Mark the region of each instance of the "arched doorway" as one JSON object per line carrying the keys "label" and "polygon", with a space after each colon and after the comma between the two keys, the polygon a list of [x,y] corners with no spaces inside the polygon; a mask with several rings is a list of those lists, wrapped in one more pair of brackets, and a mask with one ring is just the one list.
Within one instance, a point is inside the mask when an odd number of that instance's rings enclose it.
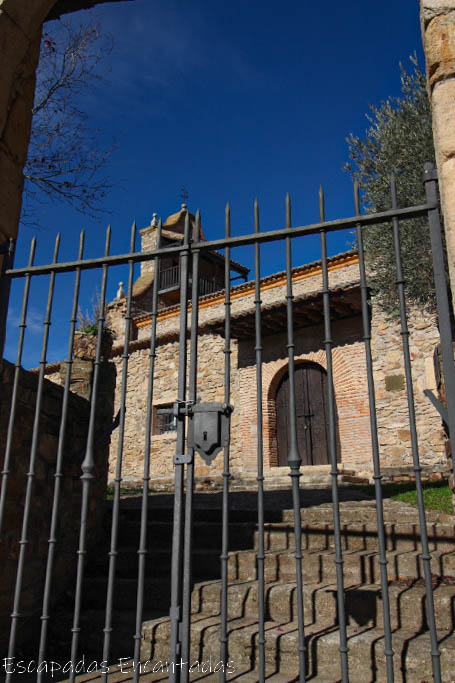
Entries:
{"label": "arched doorway", "polygon": [[[307,362],[296,365],[294,374],[295,378],[296,416],[298,446],[303,465],[326,465],[330,463],[329,446],[328,391],[328,383],[327,374],[324,368],[316,363]],[[278,466],[287,466],[290,430],[289,421],[289,373],[286,373],[280,383],[276,395],[276,419],[278,458]]]}

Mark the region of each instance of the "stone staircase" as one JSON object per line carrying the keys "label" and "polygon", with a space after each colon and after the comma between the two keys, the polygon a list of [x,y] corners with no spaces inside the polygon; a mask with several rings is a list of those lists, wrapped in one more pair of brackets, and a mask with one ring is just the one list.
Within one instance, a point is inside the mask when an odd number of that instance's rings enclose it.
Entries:
{"label": "stone staircase", "polygon": [[[341,504],[350,676],[352,682],[387,681],[384,655],[383,616],[377,549],[376,509],[374,501],[348,501]],[[415,508],[392,501],[385,502],[389,587],[396,681],[423,683],[432,680],[430,648],[422,570],[419,554],[419,527]],[[340,680],[332,508],[328,502],[302,509],[304,605],[308,659],[307,664],[307,679],[326,683]],[[298,642],[294,542],[291,509],[268,512],[265,528],[266,628],[266,673],[270,681],[294,681],[298,674]],[[228,597],[229,613],[229,653],[235,673],[228,676],[229,680],[257,681],[257,642],[258,638],[256,560],[257,530],[251,509],[233,511],[230,528],[229,581]],[[455,682],[455,540],[453,518],[430,512],[428,518],[435,604],[444,683]],[[192,628],[191,661],[219,662],[220,581],[215,579],[196,582],[192,595]],[[143,623],[141,659],[150,661],[144,680],[166,680],[166,676],[151,675],[152,664],[169,660],[170,623],[166,616]],[[208,573],[216,571],[212,552],[220,545],[219,521],[206,513],[202,527],[196,516],[194,547],[202,549],[197,542],[198,533],[203,530],[203,553],[192,562],[198,571],[202,564]],[[217,680],[217,673],[191,675],[190,680],[202,678]]]}
{"label": "stone staircase", "polygon": [[[352,683],[387,680],[384,660],[383,617],[378,563],[375,502],[357,490],[341,488],[340,493],[350,677]],[[396,683],[425,683],[432,680],[430,647],[419,545],[417,511],[411,506],[388,500],[385,504],[389,583]],[[305,632],[307,643],[307,681],[334,683],[340,680],[332,508],[328,490],[301,490]],[[266,665],[267,681],[282,683],[298,680],[297,655],[296,588],[292,502],[289,489],[265,492]],[[256,683],[258,626],[256,553],[257,541],[257,498],[255,493],[233,492],[230,497],[229,608],[229,654],[234,670],[226,679]],[[194,500],[192,619],[192,660],[213,670],[195,670],[189,680],[219,680],[213,668],[219,663],[221,498],[219,493],[197,493]],[[141,683],[168,680],[165,665],[169,658],[169,611],[173,496],[152,494],[149,507],[145,597],[141,652],[142,666]],[[132,497],[121,500],[109,683],[133,680],[129,665],[117,668],[118,660],[132,657],[137,583],[137,551],[140,528],[140,497]],[[428,515],[434,594],[444,683],[455,682],[455,550],[454,517],[433,512]],[[101,661],[106,594],[110,524],[108,514],[104,545],[89,559],[84,583],[80,651],[89,660]],[[68,637],[71,632],[73,595],[68,596],[68,604],[54,615],[53,649],[48,658],[68,661]],[[78,682],[101,681],[100,671],[76,677]]]}

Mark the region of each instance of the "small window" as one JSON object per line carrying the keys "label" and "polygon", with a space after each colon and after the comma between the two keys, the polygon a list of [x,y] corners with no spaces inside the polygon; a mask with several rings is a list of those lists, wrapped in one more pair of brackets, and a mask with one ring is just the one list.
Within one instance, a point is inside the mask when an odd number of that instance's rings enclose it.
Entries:
{"label": "small window", "polygon": [[[157,406],[156,410],[155,421],[155,425],[154,434],[157,435],[175,432],[177,427],[177,419],[172,413],[173,403],[168,405]],[[164,412],[165,410],[170,412]]]}

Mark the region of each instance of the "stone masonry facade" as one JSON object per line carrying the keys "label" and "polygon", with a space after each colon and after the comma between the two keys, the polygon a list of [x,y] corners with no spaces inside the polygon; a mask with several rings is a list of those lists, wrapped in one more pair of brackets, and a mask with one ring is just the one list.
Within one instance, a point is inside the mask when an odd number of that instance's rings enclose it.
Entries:
{"label": "stone masonry facade", "polygon": [[[341,467],[371,480],[372,470],[370,415],[362,325],[360,314],[333,321],[333,373]],[[411,440],[400,328],[397,321],[387,319],[372,303],[371,314],[373,360],[381,466],[387,471],[412,472]],[[423,392],[425,388],[437,392],[433,356],[439,337],[435,318],[416,310],[409,310],[410,344],[419,450],[424,471],[447,475],[444,436],[440,417]],[[158,313],[151,447],[151,485],[172,480],[176,440],[175,432],[157,434],[157,409],[171,406],[177,397],[179,305],[161,308]],[[256,387],[256,371],[254,338],[233,338],[231,348],[231,402],[234,407],[231,425],[231,472],[254,475],[257,466]],[[151,316],[143,313],[133,321],[134,341],[130,342],[126,402],[126,422],[122,449],[124,482],[139,483],[143,476],[147,391],[150,355]],[[224,401],[224,339],[221,332],[225,314],[224,292],[216,292],[200,299],[198,355],[198,397],[204,401]],[[263,337],[263,380],[262,385],[264,464],[266,476],[286,469],[277,467],[276,412],[275,397],[278,386],[288,367],[285,329]],[[323,324],[298,324],[295,333],[295,363],[310,361],[327,369]],[[354,251],[329,259],[330,289],[333,297],[358,290],[358,257]],[[296,268],[292,272],[295,304],[320,298],[322,282],[320,262]],[[119,299],[109,305],[108,318],[117,335],[112,354],[117,374],[115,412],[119,408],[123,359],[122,330],[125,299]],[[262,313],[278,310],[285,300],[285,274],[279,273],[261,279]],[[248,282],[231,288],[231,313],[233,322],[254,314],[254,283]],[[200,458],[196,457],[196,478],[221,477],[222,456],[218,456],[209,468]],[[117,430],[112,436],[110,474],[113,479],[119,450]],[[191,305],[189,305],[188,330],[191,324]]]}

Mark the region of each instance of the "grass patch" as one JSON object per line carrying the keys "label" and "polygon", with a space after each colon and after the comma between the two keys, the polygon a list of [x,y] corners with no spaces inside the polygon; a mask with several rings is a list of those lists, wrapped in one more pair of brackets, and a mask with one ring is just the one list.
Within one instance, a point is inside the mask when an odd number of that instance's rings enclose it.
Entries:
{"label": "grass patch", "polygon": [[[120,487],[120,496],[122,497],[141,494],[143,489],[141,487]],[[106,500],[111,502],[114,498],[114,490],[115,492],[114,486],[108,486],[106,494]]]}
{"label": "grass patch", "polygon": [[[424,505],[426,509],[438,510],[450,514],[454,513],[452,498],[452,493],[447,482],[424,482],[423,488]],[[394,484],[385,484],[382,488],[384,498],[390,498],[410,504],[417,505],[417,495],[415,483],[401,484],[398,483]],[[374,497],[375,490],[373,485],[369,485],[361,488]]]}

